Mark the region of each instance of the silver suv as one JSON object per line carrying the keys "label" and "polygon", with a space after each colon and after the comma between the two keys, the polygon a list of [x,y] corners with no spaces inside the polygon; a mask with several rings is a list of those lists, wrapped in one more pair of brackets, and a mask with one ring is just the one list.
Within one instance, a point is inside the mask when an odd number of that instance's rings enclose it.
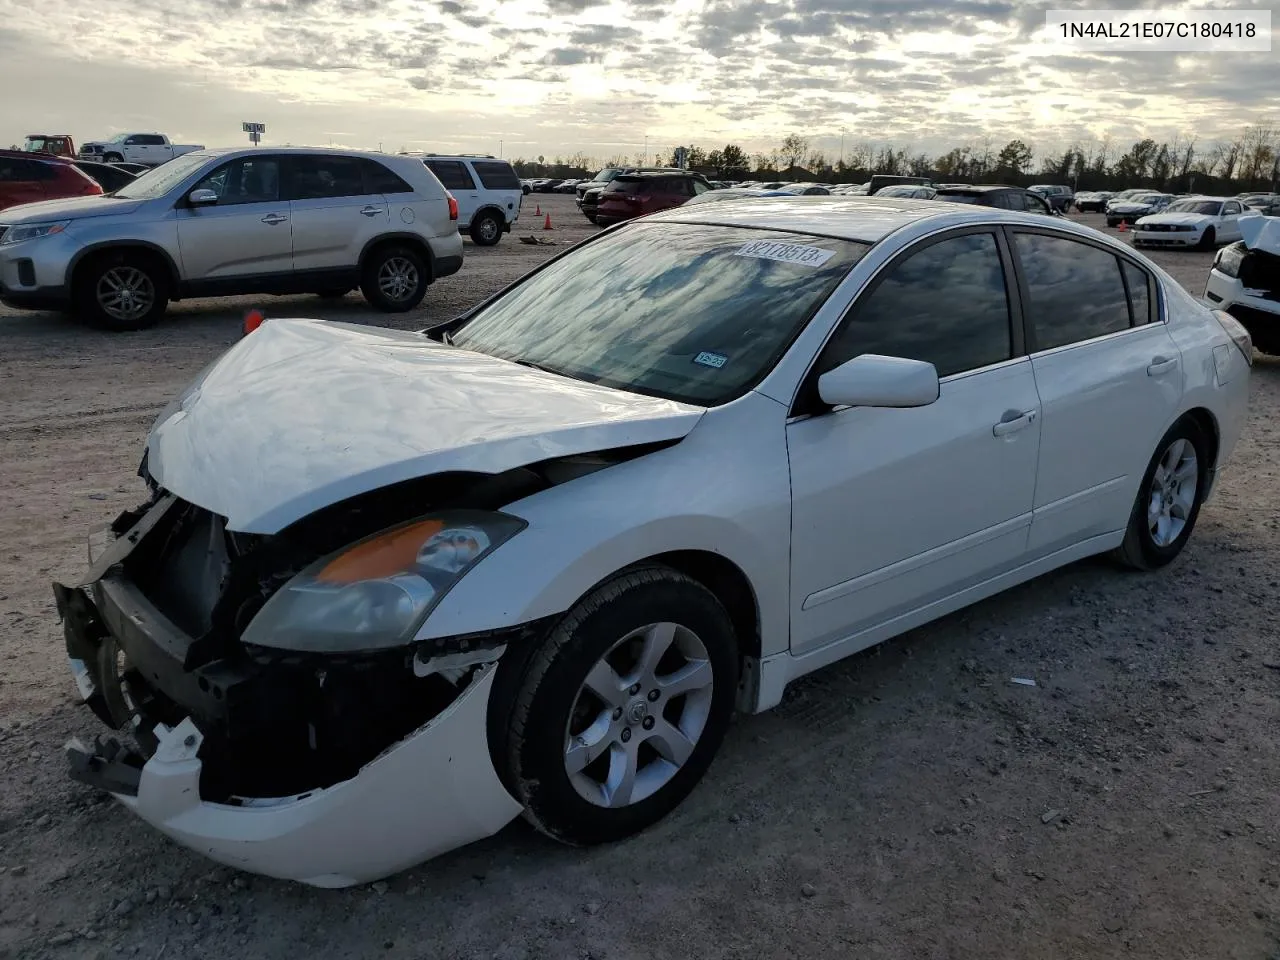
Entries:
{"label": "silver suv", "polygon": [[0,211],[0,301],[17,308],[73,310],[93,325],[115,330],[141,329],[160,321],[169,301],[195,297],[265,293],[311,293],[338,298],[358,286],[371,305],[386,312],[407,312],[420,302],[429,283],[459,271],[463,258],[456,202],[420,159],[376,153],[313,149],[253,148],[201,151],[175,158],[108,196],[32,203]]}

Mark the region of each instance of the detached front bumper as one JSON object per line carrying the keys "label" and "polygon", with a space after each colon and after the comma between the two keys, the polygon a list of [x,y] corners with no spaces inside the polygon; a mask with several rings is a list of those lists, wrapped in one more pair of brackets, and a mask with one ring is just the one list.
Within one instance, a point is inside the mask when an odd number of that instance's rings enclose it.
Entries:
{"label": "detached front bumper", "polygon": [[[403,734],[374,744],[361,764],[315,787],[285,796],[227,791],[228,743],[258,748],[257,762],[284,767],[286,758],[273,745],[298,743],[289,737],[301,720],[285,685],[276,685],[270,669],[219,659],[195,667],[200,642],[180,631],[129,578],[129,555],[154,532],[162,535],[174,503],[171,497],[117,522],[118,538],[102,534],[90,548],[92,568],[78,587],[54,586],[72,670],[83,701],[112,729],[127,727],[139,748],[101,740],[91,748],[76,740],[66,745],[73,778],[105,790],[172,839],[219,862],[247,871],[324,887],[340,887],[378,879],[498,831],[522,810],[500,782],[487,743],[487,716],[497,657],[459,682],[449,702],[423,722],[408,718]],[[120,684],[123,663],[139,681],[137,687]],[[351,712],[344,729],[354,729],[363,718]]]}

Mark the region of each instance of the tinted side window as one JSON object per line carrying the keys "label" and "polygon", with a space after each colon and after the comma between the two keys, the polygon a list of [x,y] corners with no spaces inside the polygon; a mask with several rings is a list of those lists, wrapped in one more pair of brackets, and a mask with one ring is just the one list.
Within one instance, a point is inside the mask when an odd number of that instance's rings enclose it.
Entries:
{"label": "tinted side window", "polygon": [[365,193],[362,162],[358,157],[318,156],[295,156],[290,161],[291,179],[289,199],[300,200],[360,196]]}
{"label": "tinted side window", "polygon": [[218,196],[218,206],[277,201],[280,197],[279,163],[275,158],[259,157],[240,158],[223,165],[194,186],[192,190],[205,189],[213,190]]}
{"label": "tinted side window", "polygon": [[463,163],[457,161],[427,160],[426,164],[441,182],[445,188],[450,190],[461,189],[469,190],[475,188],[475,183]]}
{"label": "tinted side window", "polygon": [[412,193],[414,189],[395,173],[375,160],[361,159],[360,163],[364,174],[364,193],[369,194],[385,194]]}
{"label": "tinted side window", "polygon": [[42,175],[42,165],[34,161],[15,158],[0,158],[0,182],[30,182],[45,179]]}
{"label": "tinted side window", "polygon": [[1149,275],[1143,270],[1126,261],[1121,261],[1125,280],[1128,291],[1133,325],[1137,326],[1146,324],[1154,319],[1152,312],[1152,300]]}
{"label": "tinted side window", "polygon": [[521,182],[512,167],[507,162],[491,161],[475,161],[472,166],[486,189],[521,189]]}
{"label": "tinted side window", "polygon": [[1034,350],[1046,350],[1129,328],[1129,308],[1117,258],[1105,250],[1072,240],[1042,235],[1020,233],[1015,235],[1015,243],[1029,293],[1027,312],[1034,334]]}
{"label": "tinted side window", "polygon": [[941,377],[1011,359],[1010,315],[1005,276],[994,234],[984,233],[950,238],[928,246],[896,264],[871,292],[859,299],[821,358],[820,373],[862,354],[878,354],[932,362]]}
{"label": "tinted side window", "polygon": [[142,135],[136,138],[138,144],[152,146],[162,146],[166,144],[162,135]]}
{"label": "tinted side window", "polygon": [[1000,194],[1000,199],[1003,201],[1001,205],[1008,209],[1020,211],[1024,211],[1029,207],[1024,193],[1016,191],[1008,191]]}

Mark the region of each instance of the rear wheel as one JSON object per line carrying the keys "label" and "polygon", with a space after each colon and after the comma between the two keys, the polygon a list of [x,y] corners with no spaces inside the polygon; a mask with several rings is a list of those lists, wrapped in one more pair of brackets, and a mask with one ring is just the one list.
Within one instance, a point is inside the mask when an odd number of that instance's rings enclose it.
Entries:
{"label": "rear wheel", "polygon": [[667,814],[689,794],[706,771],[728,728],[737,686],[738,650],[729,616],[714,596],[692,579],[662,566],[631,571],[601,586],[571,610],[527,663],[500,737],[508,784],[524,805],[526,816],[542,832],[573,845],[613,841],[645,829]]}
{"label": "rear wheel", "polygon": [[477,246],[491,246],[497,244],[501,236],[503,224],[498,214],[492,211],[484,211],[477,215],[471,224],[469,233],[472,240]]}
{"label": "rear wheel", "polygon": [[118,251],[96,257],[77,271],[74,293],[77,313],[89,326],[112,331],[125,331],[141,329],[155,325],[164,315],[169,297],[169,284],[167,270],[155,257],[128,251]]}
{"label": "rear wheel", "polygon": [[370,304],[381,311],[394,313],[411,310],[422,301],[429,283],[428,269],[420,253],[406,246],[388,245],[371,252],[362,269],[361,291]]}
{"label": "rear wheel", "polygon": [[1153,570],[1166,565],[1178,556],[1194,529],[1208,480],[1208,442],[1202,431],[1192,420],[1185,419],[1173,425],[1161,440],[1142,480],[1123,543],[1116,551],[1117,559],[1134,569]]}

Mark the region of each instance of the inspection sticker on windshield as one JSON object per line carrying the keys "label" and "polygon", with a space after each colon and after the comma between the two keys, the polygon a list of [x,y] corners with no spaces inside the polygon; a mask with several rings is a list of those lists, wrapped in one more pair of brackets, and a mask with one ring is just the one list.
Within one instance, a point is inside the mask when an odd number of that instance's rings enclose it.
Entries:
{"label": "inspection sticker on windshield", "polygon": [[768,240],[750,241],[736,252],[736,256],[752,257],[796,264],[815,268],[821,266],[834,255],[834,251],[808,245]]}
{"label": "inspection sticker on windshield", "polygon": [[716,368],[720,368],[724,366],[728,359],[727,355],[711,352],[704,351],[697,354],[694,358],[693,362],[706,366]]}

